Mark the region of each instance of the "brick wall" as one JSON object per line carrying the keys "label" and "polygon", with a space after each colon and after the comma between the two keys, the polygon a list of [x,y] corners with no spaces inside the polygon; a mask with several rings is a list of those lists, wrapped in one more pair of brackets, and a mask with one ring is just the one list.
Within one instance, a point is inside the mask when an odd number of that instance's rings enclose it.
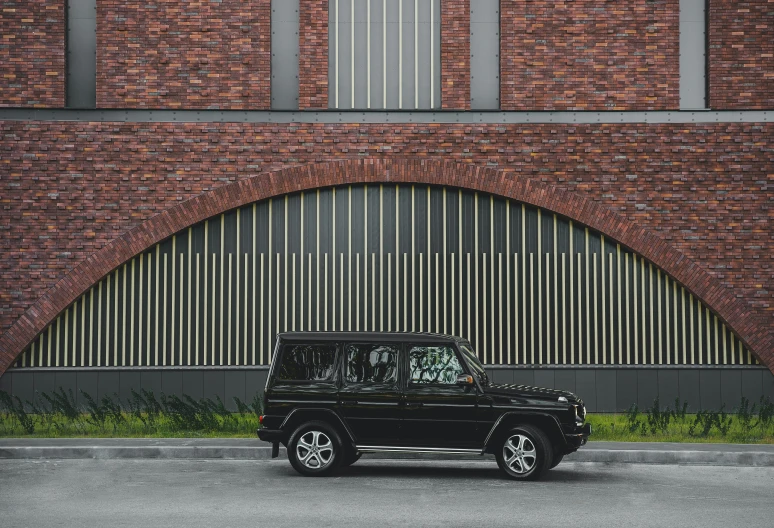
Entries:
{"label": "brick wall", "polygon": [[774,0],[737,1],[733,0],[710,0],[709,48],[710,107],[714,109],[774,109],[774,14]]}
{"label": "brick wall", "polygon": [[607,0],[559,0],[552,2],[531,2],[520,0],[501,0],[501,107],[505,110],[652,110],[675,109],[679,108],[679,0],[631,0],[626,2]]}
{"label": "brick wall", "polygon": [[441,76],[442,108],[453,110],[470,110],[470,0],[441,0]]}
{"label": "brick wall", "polygon": [[97,106],[106,108],[266,109],[270,107],[270,19],[270,0],[194,0],[190,1],[128,0],[100,0],[97,4]]}
{"label": "brick wall", "polygon": [[5,331],[35,300],[91,254],[145,220],[189,198],[263,171],[306,163],[368,157],[392,159],[423,158],[468,162],[483,166],[496,167],[582,194],[662,237],[697,262],[774,324],[774,202],[773,198],[774,124],[656,125],[376,125],[107,123],[0,122],[0,173],[5,174],[0,191],[0,252],[0,283],[11,286],[0,288],[0,332]]}
{"label": "brick wall", "polygon": [[299,106],[300,110],[317,109],[327,109],[329,105],[328,100],[328,0],[302,0],[300,3],[299,24]]}
{"label": "brick wall", "polygon": [[3,0],[0,6],[0,107],[63,107],[65,102],[65,0]]}

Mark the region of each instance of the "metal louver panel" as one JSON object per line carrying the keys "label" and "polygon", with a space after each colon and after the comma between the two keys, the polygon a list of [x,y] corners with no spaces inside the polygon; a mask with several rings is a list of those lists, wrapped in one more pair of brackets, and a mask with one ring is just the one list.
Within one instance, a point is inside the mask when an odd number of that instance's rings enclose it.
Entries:
{"label": "metal louver panel", "polygon": [[275,333],[288,330],[416,331],[450,333],[468,338],[486,364],[698,365],[758,364],[736,336],[705,306],[660,269],[606,237],[550,212],[490,195],[449,188],[405,185],[354,185],[289,195],[241,207],[185,230],[122,265],[101,280],[56,319],[17,360],[16,368],[51,367],[258,365],[270,363]]}

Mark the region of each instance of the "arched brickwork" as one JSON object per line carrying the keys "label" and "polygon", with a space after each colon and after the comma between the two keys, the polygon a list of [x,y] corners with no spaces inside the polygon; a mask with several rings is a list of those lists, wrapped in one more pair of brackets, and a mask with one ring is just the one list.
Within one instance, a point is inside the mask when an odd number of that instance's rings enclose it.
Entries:
{"label": "arched brickwork", "polygon": [[716,313],[760,360],[774,372],[774,338],[766,325],[744,301],[738,299],[706,271],[658,236],[633,223],[604,206],[582,195],[498,169],[442,161],[409,159],[393,160],[363,159],[359,160],[309,165],[263,173],[198,196],[156,215],[96,252],[75,268],[28,309],[0,339],[0,373],[4,372],[14,360],[57,315],[110,271],[165,238],[194,224],[233,208],[279,195],[322,187],[354,183],[412,183],[453,186],[498,195],[553,211],[590,227],[621,243],[657,265],[685,287]]}

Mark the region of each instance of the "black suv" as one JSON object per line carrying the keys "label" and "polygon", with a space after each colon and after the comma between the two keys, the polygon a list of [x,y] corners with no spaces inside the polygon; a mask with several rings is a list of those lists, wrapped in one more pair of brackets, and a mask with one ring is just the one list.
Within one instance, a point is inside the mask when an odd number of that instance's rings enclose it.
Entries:
{"label": "black suv", "polygon": [[300,474],[312,476],[328,475],[340,466],[352,465],[364,453],[403,453],[494,454],[502,471],[513,479],[536,479],[586,442],[591,431],[585,420],[584,403],[570,392],[517,385],[492,384],[469,342],[463,339],[444,335],[416,333],[335,332],[313,333],[279,333],[265,392],[265,415],[260,417],[259,439],[273,443],[272,457],[278,456],[280,442],[287,447],[289,461]]}

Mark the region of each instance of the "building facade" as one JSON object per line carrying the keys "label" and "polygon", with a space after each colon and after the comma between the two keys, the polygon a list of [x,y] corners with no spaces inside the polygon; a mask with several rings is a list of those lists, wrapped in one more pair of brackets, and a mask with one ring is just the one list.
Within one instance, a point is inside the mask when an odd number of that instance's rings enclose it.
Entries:
{"label": "building facade", "polygon": [[0,153],[2,250],[0,265],[0,388],[28,401],[60,387],[99,396],[138,390],[246,400],[263,387],[276,333],[287,330],[366,330],[452,333],[470,339],[495,380],[575,390],[596,411],[613,411],[681,398],[694,410],[736,407],[742,398],[774,397],[774,108],[773,67],[774,1],[700,0],[567,1],[465,0],[226,0],[216,1],[10,0],[0,11]]}

